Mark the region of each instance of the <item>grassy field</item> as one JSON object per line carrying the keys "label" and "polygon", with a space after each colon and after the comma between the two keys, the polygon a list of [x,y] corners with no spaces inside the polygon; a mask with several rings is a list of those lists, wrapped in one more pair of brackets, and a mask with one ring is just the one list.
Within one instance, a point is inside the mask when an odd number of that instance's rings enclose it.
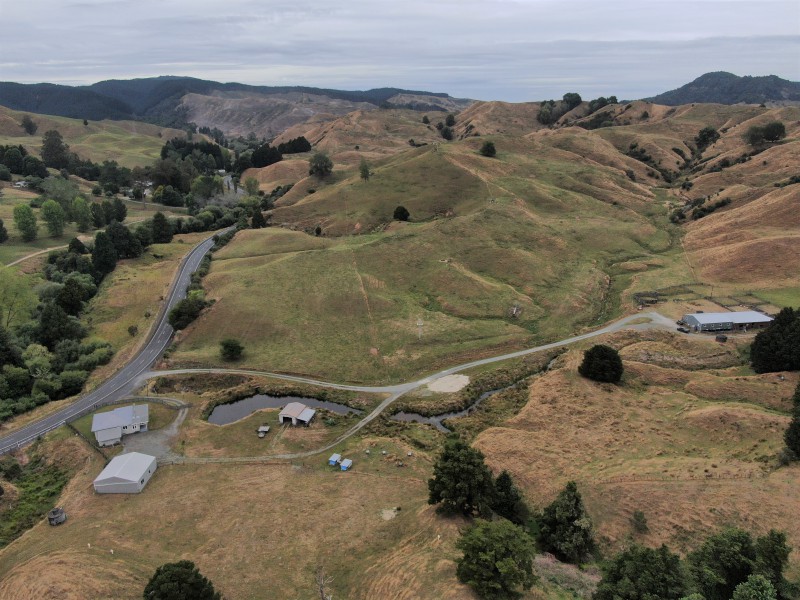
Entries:
{"label": "grassy field", "polygon": [[141,122],[108,120],[92,121],[85,125],[82,120],[48,115],[29,114],[38,127],[36,134],[32,136],[27,135],[20,126],[22,118],[26,113],[0,107],[0,145],[23,145],[31,154],[40,155],[43,134],[49,130],[58,130],[67,145],[83,159],[87,159],[100,163],[106,160],[115,160],[121,165],[126,167],[145,166],[160,158],[160,151],[165,141],[177,137],[185,137],[185,131],[161,127]]}
{"label": "grassy field", "polygon": [[[621,313],[616,287],[626,287],[630,274],[612,271],[616,263],[637,259],[654,262],[665,252],[674,252],[673,235],[665,231],[666,211],[656,198],[642,198],[626,178],[597,165],[576,165],[571,154],[551,150],[545,160],[540,141],[508,140],[504,162],[478,157],[473,140],[438,150],[416,149],[378,167],[367,184],[345,175],[304,199],[291,198],[294,188],[272,218],[274,222],[321,223],[324,231],[360,230],[363,235],[333,238],[275,229],[243,232],[217,255],[204,285],[216,304],[182,334],[171,364],[215,364],[220,339],[238,337],[247,347],[243,364],[255,368],[309,374],[338,380],[381,382],[406,379],[470,358],[522,347],[536,340],[553,340]],[[402,202],[411,212],[414,223],[395,223],[381,231],[365,233],[388,221],[394,206]],[[509,316],[514,305],[520,310],[516,318]],[[259,292],[267,281],[267,296]],[[416,322],[423,320],[422,337]]]}

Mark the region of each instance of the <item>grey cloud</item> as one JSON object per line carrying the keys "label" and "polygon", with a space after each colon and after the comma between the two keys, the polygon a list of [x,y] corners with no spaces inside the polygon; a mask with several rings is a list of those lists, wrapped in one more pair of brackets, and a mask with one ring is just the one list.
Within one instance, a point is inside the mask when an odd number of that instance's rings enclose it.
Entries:
{"label": "grey cloud", "polygon": [[2,79],[21,81],[62,81],[88,83],[102,79],[174,74],[257,84],[290,84],[353,88],[392,86],[445,91],[457,96],[518,101],[555,97],[572,90],[588,96],[613,94],[630,98],[651,95],[682,84],[709,70],[729,70],[739,74],[773,74],[800,79],[800,5],[792,0],[762,0],[756,3],[737,0],[610,1],[500,0],[419,1],[353,0],[337,4],[317,0],[277,1],[233,0],[223,3],[207,0],[160,2],[153,0],[84,1],[67,4],[35,0],[4,6],[5,33],[0,43]]}

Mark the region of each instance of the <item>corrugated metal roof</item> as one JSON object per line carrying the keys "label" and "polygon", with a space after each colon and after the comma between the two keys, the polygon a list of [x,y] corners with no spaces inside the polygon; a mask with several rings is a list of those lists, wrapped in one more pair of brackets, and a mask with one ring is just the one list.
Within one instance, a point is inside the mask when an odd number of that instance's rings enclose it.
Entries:
{"label": "corrugated metal roof", "polygon": [[140,481],[149,468],[155,463],[155,457],[136,452],[132,452],[114,457],[93,482],[96,484],[108,481],[121,481],[136,482]]}
{"label": "corrugated metal roof", "polygon": [[115,427],[128,426],[135,422],[138,423],[148,422],[149,418],[149,406],[145,404],[141,405],[136,405],[120,407],[108,412],[98,413],[93,416],[91,432],[94,432]]}
{"label": "corrugated metal roof", "polygon": [[759,323],[771,322],[773,318],[756,311],[738,311],[736,312],[706,313],[698,313],[687,315],[695,319],[699,324],[730,323],[738,324]]}
{"label": "corrugated metal roof", "polygon": [[291,418],[296,418],[300,417],[303,412],[309,408],[305,405],[298,402],[292,402],[287,404],[284,408],[279,414],[280,418],[284,416]]}
{"label": "corrugated metal roof", "polygon": [[341,455],[337,453],[334,453],[334,454],[330,456],[329,461],[331,463],[338,463],[341,459]]}
{"label": "corrugated metal roof", "polygon": [[342,470],[345,470],[352,466],[353,462],[351,459],[345,459],[340,463]]}
{"label": "corrugated metal roof", "polygon": [[305,408],[298,417],[297,419],[305,422],[309,422],[313,417],[316,411],[310,408]]}

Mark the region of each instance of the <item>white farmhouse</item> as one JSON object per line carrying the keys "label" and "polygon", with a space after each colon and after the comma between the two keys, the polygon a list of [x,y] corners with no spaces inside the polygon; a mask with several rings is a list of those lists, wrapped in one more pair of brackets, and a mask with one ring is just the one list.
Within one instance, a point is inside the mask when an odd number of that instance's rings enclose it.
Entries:
{"label": "white farmhouse", "polygon": [[155,457],[136,452],[131,452],[114,457],[93,482],[94,488],[97,493],[140,493],[157,469],[157,462]]}
{"label": "white farmhouse", "polygon": [[120,442],[123,435],[144,431],[148,429],[149,415],[148,404],[120,407],[108,412],[98,413],[93,416],[91,431],[95,434],[98,446],[109,446]]}

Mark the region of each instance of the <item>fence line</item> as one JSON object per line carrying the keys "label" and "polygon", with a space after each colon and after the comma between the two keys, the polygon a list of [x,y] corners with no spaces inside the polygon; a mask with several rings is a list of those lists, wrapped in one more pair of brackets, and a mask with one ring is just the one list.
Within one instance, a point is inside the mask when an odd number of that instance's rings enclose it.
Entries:
{"label": "fence line", "polygon": [[702,481],[724,481],[767,478],[771,473],[759,472],[761,473],[723,474],[705,473],[701,475],[691,476],[641,476],[629,475],[612,477],[604,480],[597,481],[596,483],[603,484],[633,483],[644,482],[679,482]]}

